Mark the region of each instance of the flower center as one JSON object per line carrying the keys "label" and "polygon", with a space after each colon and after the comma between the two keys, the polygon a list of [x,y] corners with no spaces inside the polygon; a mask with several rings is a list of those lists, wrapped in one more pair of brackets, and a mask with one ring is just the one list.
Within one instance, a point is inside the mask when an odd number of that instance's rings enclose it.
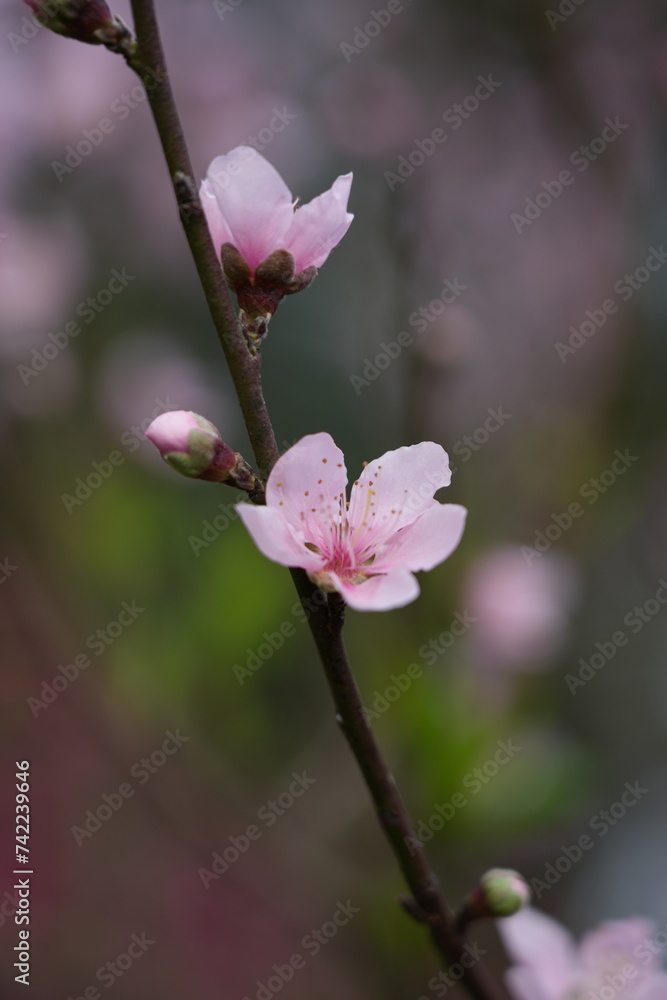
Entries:
{"label": "flower center", "polygon": [[361,566],[349,534],[349,526],[345,520],[340,526],[328,551],[324,551],[315,544],[307,542],[305,547],[322,556],[326,561],[323,569],[313,576],[325,590],[330,583],[330,574],[334,574],[343,582],[357,584],[364,582],[372,574],[365,572],[365,567],[370,567],[375,559],[374,553]]}

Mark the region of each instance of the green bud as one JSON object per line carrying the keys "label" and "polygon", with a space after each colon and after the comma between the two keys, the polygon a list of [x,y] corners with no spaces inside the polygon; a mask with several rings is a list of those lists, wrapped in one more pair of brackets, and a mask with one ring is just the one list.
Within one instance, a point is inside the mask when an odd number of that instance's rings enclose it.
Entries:
{"label": "green bud", "polygon": [[489,916],[498,917],[507,917],[514,914],[529,904],[531,895],[529,887],[524,878],[516,871],[507,869],[491,869],[483,875],[480,881],[481,895]]}

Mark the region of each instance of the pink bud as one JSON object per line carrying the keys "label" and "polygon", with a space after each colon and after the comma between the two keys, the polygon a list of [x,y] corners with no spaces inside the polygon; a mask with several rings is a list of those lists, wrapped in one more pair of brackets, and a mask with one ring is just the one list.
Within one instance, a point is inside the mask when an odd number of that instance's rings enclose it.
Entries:
{"label": "pink bud", "polygon": [[216,427],[203,417],[190,411],[169,411],[155,418],[144,434],[157,448],[165,462],[176,471],[187,477],[229,484],[252,494],[261,489],[261,484],[244,459],[223,442]]}
{"label": "pink bud", "polygon": [[229,481],[237,465],[238,457],[233,450],[223,442],[215,426],[203,417],[188,411],[170,411],[160,415],[150,424],[145,435],[158,449],[164,460],[179,473],[188,477],[224,482]]}
{"label": "pink bud", "polygon": [[91,44],[103,44],[115,50],[121,44],[131,39],[131,33],[119,18],[112,14],[105,0],[23,0],[33,11],[40,23],[54,32],[76,40]]}
{"label": "pink bud", "polygon": [[192,430],[203,430],[211,433],[212,438],[219,437],[216,428],[205,419],[190,411],[170,411],[161,414],[154,419],[144,434],[158,448],[163,458],[167,454],[174,452],[187,452],[189,435]]}

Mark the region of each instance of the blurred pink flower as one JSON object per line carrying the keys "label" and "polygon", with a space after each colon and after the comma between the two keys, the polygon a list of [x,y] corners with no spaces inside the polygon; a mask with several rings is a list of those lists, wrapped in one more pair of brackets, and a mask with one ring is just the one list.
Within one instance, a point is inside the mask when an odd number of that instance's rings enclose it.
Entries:
{"label": "blurred pink flower", "polygon": [[331,188],[298,210],[290,192],[277,170],[252,147],[240,146],[226,155],[220,156],[212,161],[200,191],[208,223],[217,252],[224,243],[229,243],[237,249],[252,272],[275,250],[287,250],[293,255],[296,276],[309,267],[319,268],[350,227],[353,215],[346,211],[352,180],[352,173],[337,178]]}
{"label": "blurred pink flower", "polygon": [[[37,157],[64,162],[69,144],[75,146],[85,137],[82,130],[96,128],[102,118],[109,117],[115,126],[113,135],[105,139],[103,149],[117,149],[127,129],[132,129],[133,113],[127,124],[123,119],[128,110],[121,98],[136,85],[128,77],[124,61],[90,46],[65,43],[42,28],[39,50],[30,49],[26,54],[30,59],[25,85],[28,94],[29,134],[31,144],[42,143],[34,150]],[[136,151],[142,142],[148,147],[144,128],[138,127],[132,131],[132,148]],[[108,153],[102,153],[93,172],[104,167]],[[146,108],[146,102],[141,100],[136,106]],[[66,185],[71,174],[62,181]],[[116,111],[122,105],[125,111]]]}
{"label": "blurred pink flower", "polygon": [[135,460],[148,462],[154,472],[156,467],[149,449],[137,446],[150,423],[161,412],[178,409],[210,414],[217,426],[224,426],[229,437],[233,438],[237,431],[238,417],[234,410],[214,387],[209,366],[179,343],[176,334],[166,330],[137,328],[125,330],[109,341],[98,362],[93,394],[98,412],[114,432],[122,436],[129,433],[136,442],[133,453]]}
{"label": "blurred pink flower", "polygon": [[0,210],[0,355],[25,356],[33,346],[43,346],[47,334],[66,321],[74,318],[74,311],[89,269],[89,249],[75,221],[61,215],[36,218]]}
{"label": "blurred pink flower", "polygon": [[667,996],[667,975],[661,971],[656,945],[651,939],[654,929],[650,921],[639,919],[607,922],[585,935],[578,946],[565,928],[554,920],[534,909],[529,908],[498,922],[497,926],[509,955],[515,963],[506,974],[508,985],[516,1000],[569,1000],[576,997],[612,997],[616,1000],[664,1000]]}
{"label": "blurred pink flower", "polygon": [[381,611],[403,606],[416,598],[420,589],[412,572],[433,569],[453,552],[461,539],[467,511],[461,505],[438,503],[432,494],[452,481],[447,455],[440,445],[428,442],[391,451],[367,466],[352,488],[349,505],[345,502],[347,478],[343,455],[328,433],[306,436],[279,459],[269,477],[266,490],[266,507],[238,506],[240,516],[263,555],[283,565],[304,568],[315,583],[326,590],[339,592],[354,609]]}
{"label": "blurred pink flower", "polygon": [[556,652],[567,628],[568,613],[577,591],[577,578],[575,568],[564,556],[547,553],[529,565],[518,546],[505,546],[490,551],[476,561],[469,571],[466,583],[466,603],[476,620],[473,641],[482,665],[525,668],[526,664],[538,666]]}

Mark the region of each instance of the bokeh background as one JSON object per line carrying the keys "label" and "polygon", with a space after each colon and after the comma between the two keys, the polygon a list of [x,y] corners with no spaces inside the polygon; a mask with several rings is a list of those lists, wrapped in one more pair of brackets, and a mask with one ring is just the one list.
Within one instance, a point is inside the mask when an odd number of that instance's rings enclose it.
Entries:
{"label": "bokeh background", "polygon": [[[311,288],[281,305],[264,347],[266,395],[283,448],[308,432],[327,430],[345,450],[350,470],[389,449],[429,438],[447,447],[457,471],[445,499],[465,503],[471,513],[463,544],[449,562],[422,578],[422,599],[399,612],[348,616],[347,642],[374,725],[453,902],[459,902],[485,868],[502,863],[536,880],[538,904],[578,933],[604,919],[636,915],[667,921],[665,758],[667,613],[658,596],[666,566],[667,286],[660,256],[665,230],[667,31],[658,1],[590,0],[546,8],[535,0],[456,2],[405,0],[390,17],[359,0],[325,4],[159,0],[158,8],[179,107],[199,177],[213,157],[253,137],[304,201],[353,169],[352,227]],[[13,978],[13,761],[32,761],[33,997],[144,996],[262,999],[262,985],[297,952],[307,961],[281,990],[285,997],[430,998],[437,966],[418,927],[394,903],[402,886],[334,719],[322,674],[286,572],[261,557],[237,520],[232,491],[172,475],[141,434],[152,416],[171,407],[203,412],[241,452],[248,443],[179,223],[147,104],[121,59],[37,28],[19,0],[0,7],[0,443],[3,478],[0,604],[2,636],[2,992],[7,998],[26,995]],[[315,956],[302,941],[348,901],[359,910]],[[544,874],[586,832],[595,846],[549,885]],[[129,967],[107,972],[135,934],[154,942]],[[475,934],[497,974],[504,966],[492,928]],[[646,789],[635,804],[599,817],[623,796],[626,781]],[[413,663],[422,673],[397,697],[396,683]],[[490,97],[474,102],[479,77],[495,81]],[[391,345],[405,329],[414,340],[397,355]],[[521,748],[498,765],[499,740]],[[296,798],[293,774],[315,780]],[[599,140],[607,119],[616,122],[614,141]],[[432,149],[426,141],[437,127],[448,137]],[[240,838],[251,824],[261,835],[248,845]],[[572,180],[558,192],[557,175],[568,168]],[[215,874],[215,854],[232,861]],[[458,791],[466,806],[447,808]]]}

